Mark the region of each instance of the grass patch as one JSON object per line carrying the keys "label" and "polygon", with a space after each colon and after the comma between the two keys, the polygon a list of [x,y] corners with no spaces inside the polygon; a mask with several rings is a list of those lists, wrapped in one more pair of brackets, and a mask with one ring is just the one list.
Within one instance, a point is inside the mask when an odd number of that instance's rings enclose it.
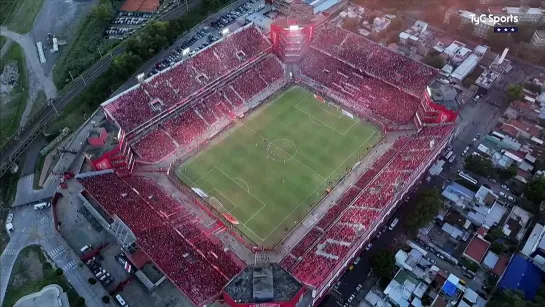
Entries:
{"label": "grass patch", "polygon": [[72,289],[64,277],[56,274],[55,270],[46,259],[40,246],[36,245],[31,245],[23,249],[18,256],[12,271],[6,293],[3,306],[13,306],[17,300],[26,295],[39,291],[44,287],[50,284],[56,284],[62,287],[67,294],[71,306],[82,306],[77,301],[78,295],[74,289]]}
{"label": "grass patch", "polygon": [[14,202],[17,190],[17,186],[20,176],[20,167],[17,173],[13,174],[9,171],[4,174],[0,179],[0,204],[5,208],[9,208],[13,202]]}
{"label": "grass patch", "polygon": [[22,34],[29,32],[32,28],[36,17],[41,10],[44,0],[0,0],[0,17],[3,25],[7,26],[9,30]]}
{"label": "grass patch", "polygon": [[3,36],[0,36],[0,51],[2,47],[3,47],[7,40],[7,38]]}
{"label": "grass patch", "polygon": [[46,97],[45,93],[41,90],[37,93],[37,95],[36,99],[35,99],[30,113],[28,118],[31,119],[44,107],[45,107],[47,98]]}
{"label": "grass patch", "polygon": [[2,253],[6,247],[9,242],[9,236],[6,231],[5,225],[5,221],[9,212],[9,210],[1,208],[0,209],[2,219],[0,222],[1,227],[0,232],[0,253]]}
{"label": "grass patch", "polygon": [[63,51],[53,70],[53,80],[59,90],[71,82],[70,72],[74,78],[75,78],[96,62],[100,58],[99,47],[103,55],[120,41],[104,39],[102,35],[108,24],[95,18],[95,14],[92,10],[80,24],[75,38]]}
{"label": "grass patch", "polygon": [[33,189],[35,190],[39,190],[43,188],[44,187],[39,186],[40,177],[44,163],[45,159],[47,155],[48,154],[44,155],[39,154],[38,158],[36,162],[34,173],[33,184]]}
{"label": "grass patch", "polygon": [[12,61],[17,63],[17,65],[19,76],[18,84],[12,89],[10,94],[6,97],[2,97],[0,104],[0,148],[18,128],[22,114],[24,111],[28,98],[28,82],[26,68],[26,60],[22,49],[20,45],[14,42],[13,42],[3,58],[0,61],[0,71],[4,71],[5,66]]}
{"label": "grass patch", "polygon": [[238,123],[231,133],[178,168],[177,175],[190,186],[200,188],[209,195],[208,202],[220,212],[229,212],[239,220],[239,230],[257,244],[269,248],[273,247],[291,231],[326,194],[325,190],[335,185],[380,139],[381,135],[375,127],[358,121],[342,114],[341,110],[318,101],[310,92],[299,87],[292,87],[277,98],[275,102],[266,105]]}

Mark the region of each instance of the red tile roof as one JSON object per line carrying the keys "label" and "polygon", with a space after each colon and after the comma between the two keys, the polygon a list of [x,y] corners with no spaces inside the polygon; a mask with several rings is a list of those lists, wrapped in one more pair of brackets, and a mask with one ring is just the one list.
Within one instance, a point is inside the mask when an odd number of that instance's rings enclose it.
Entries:
{"label": "red tile roof", "polygon": [[512,126],[509,125],[504,123],[504,124],[501,125],[500,130],[513,137],[516,137],[518,134],[518,130]]}
{"label": "red tile roof", "polygon": [[506,268],[509,260],[507,256],[502,254],[503,255],[500,255],[498,260],[495,266],[492,271],[492,272],[498,276],[502,276],[502,275]]}
{"label": "red tile roof", "polygon": [[471,259],[472,259],[478,263],[480,263],[483,259],[484,258],[487,251],[490,246],[490,243],[479,236],[475,235],[469,244],[464,252],[464,255]]}

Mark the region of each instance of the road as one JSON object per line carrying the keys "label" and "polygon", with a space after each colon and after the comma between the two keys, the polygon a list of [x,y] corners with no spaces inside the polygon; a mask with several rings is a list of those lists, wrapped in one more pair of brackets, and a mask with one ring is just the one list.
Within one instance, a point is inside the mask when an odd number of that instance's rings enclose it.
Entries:
{"label": "road", "polygon": [[28,34],[24,34],[24,35],[13,32],[9,30],[3,25],[0,29],[0,35],[9,38],[21,46],[25,55],[29,88],[28,91],[29,93],[28,102],[20,120],[20,126],[25,126],[34,102],[37,96],[38,90],[43,90],[47,98],[55,98],[57,95],[57,90],[55,85],[52,80],[50,75],[46,73],[37,56],[37,48],[32,37]]}
{"label": "road", "polygon": [[[52,105],[47,105],[14,134],[7,142],[0,153],[0,176],[2,176],[27,148],[31,143],[40,133],[44,131],[48,124],[53,121],[59,112],[74,98],[83,92],[88,85],[89,85],[107,70],[111,64],[112,58],[120,54],[124,51],[124,44],[120,44],[105,55],[91,67],[77,77],[58,94]],[[158,20],[169,20],[181,16],[186,12],[186,8],[191,9],[201,2],[198,0],[191,0],[184,4],[178,6],[158,17]],[[2,34],[10,35],[15,39],[20,39],[20,35],[2,28]],[[35,54],[31,54],[26,57],[39,63]],[[32,50],[29,45],[23,50]],[[29,42],[22,41],[26,44]]]}
{"label": "road", "polygon": [[14,214],[14,226],[15,232],[10,234],[10,241],[0,257],[0,305],[2,304],[7,288],[13,266],[18,255],[23,248],[30,245],[39,244],[42,248],[53,261],[57,267],[63,269],[66,278],[79,295],[84,298],[87,306],[102,306],[101,297],[107,294],[103,287],[93,287],[87,282],[88,278],[93,277],[91,272],[81,262],[79,258],[54,228],[53,222],[51,216],[52,212],[51,208],[44,210],[36,211],[30,206],[24,206],[14,209],[10,212]]}

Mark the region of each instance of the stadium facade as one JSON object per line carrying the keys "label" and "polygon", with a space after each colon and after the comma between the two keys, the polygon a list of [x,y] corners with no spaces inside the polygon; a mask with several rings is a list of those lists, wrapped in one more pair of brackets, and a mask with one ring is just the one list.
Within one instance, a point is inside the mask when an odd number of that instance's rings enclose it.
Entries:
{"label": "stadium facade", "polygon": [[[457,111],[432,102],[427,86],[439,75],[437,70],[393,52],[365,38],[327,22],[316,26],[312,22],[285,18],[273,23],[269,40],[255,25],[250,24],[225,37],[202,51],[103,103],[101,108],[109,128],[96,133],[103,144],[102,149],[87,155],[95,171],[78,178],[85,188],[80,197],[110,224],[125,225],[115,235],[128,253],[143,252],[196,305],[207,304],[222,295],[230,306],[275,306],[316,305],[381,226],[386,223],[400,203],[452,137]],[[319,218],[291,250],[281,252],[279,263],[263,269],[247,265],[233,252],[198,226],[191,210],[182,211],[177,201],[155,183],[133,174],[138,165],[156,165],[176,152],[190,153],[205,145],[212,137],[229,128],[232,123],[272,95],[293,82],[309,88],[324,100],[332,101],[343,109],[343,113],[375,122],[387,134],[391,131],[407,130],[406,134],[395,140],[384,154],[363,173],[323,216]],[[283,296],[280,302],[274,292],[275,280],[288,280],[299,288],[292,297]],[[206,204],[206,200],[192,191],[182,190],[188,206]],[[209,216],[214,231],[229,229],[229,222],[217,216]],[[263,297],[255,296],[259,291],[269,293]],[[240,290],[245,285],[253,289]],[[254,287],[260,283],[261,290]]]}

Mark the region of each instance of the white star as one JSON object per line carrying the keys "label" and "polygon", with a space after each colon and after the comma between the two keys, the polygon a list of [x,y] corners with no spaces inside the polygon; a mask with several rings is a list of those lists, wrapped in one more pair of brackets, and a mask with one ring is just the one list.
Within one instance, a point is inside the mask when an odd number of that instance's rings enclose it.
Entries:
{"label": "white star", "polygon": [[515,28],[511,28],[511,32],[514,32],[515,30]]}
{"label": "white star", "polygon": [[507,32],[509,30],[506,28],[504,28],[504,31]]}

